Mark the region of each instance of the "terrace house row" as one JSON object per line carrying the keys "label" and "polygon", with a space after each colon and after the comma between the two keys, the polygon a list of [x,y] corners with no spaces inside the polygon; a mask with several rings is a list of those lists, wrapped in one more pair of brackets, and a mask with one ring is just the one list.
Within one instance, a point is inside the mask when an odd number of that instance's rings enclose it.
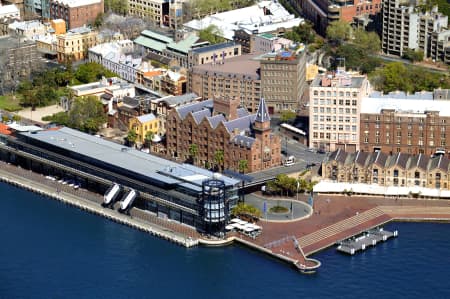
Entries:
{"label": "terrace house row", "polygon": [[421,187],[443,189],[448,189],[450,181],[449,159],[443,155],[428,156],[423,154],[413,155],[402,153],[396,153],[392,155],[388,155],[380,151],[371,153],[358,151],[359,152],[349,153],[339,149],[332,153],[322,164],[322,178],[340,182],[355,183],[376,184],[382,186]]}

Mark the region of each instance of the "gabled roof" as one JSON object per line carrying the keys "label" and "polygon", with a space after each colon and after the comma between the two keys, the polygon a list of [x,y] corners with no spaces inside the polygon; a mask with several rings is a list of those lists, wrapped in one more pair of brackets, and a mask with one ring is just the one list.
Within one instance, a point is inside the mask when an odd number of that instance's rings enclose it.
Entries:
{"label": "gabled roof", "polygon": [[399,152],[389,157],[389,159],[387,167],[391,167],[396,166],[406,169],[409,159],[410,155],[408,154]]}
{"label": "gabled roof", "polygon": [[331,153],[328,159],[329,161],[333,161],[333,160],[338,162],[339,163],[344,164],[348,155],[349,154],[341,149],[338,149]]}
{"label": "gabled roof", "polygon": [[366,152],[358,151],[356,156],[355,158],[355,162],[356,164],[364,167],[367,166],[369,160],[370,154],[371,153]]}
{"label": "gabled roof", "polygon": [[382,167],[385,167],[388,156],[388,155],[380,151],[373,153],[371,159],[370,158],[371,163],[375,164]]}
{"label": "gabled roof", "polygon": [[238,107],[237,112],[238,117],[242,117],[250,115],[249,114],[248,110],[245,108],[239,108]]}
{"label": "gabled roof", "polygon": [[232,142],[238,145],[245,146],[250,149],[255,141],[255,138],[243,135],[237,135],[232,138]]}
{"label": "gabled roof", "polygon": [[429,165],[429,169],[430,171],[435,170],[441,170],[445,172],[447,172],[449,167],[450,161],[449,159],[442,155],[441,155],[431,158],[431,161]]}
{"label": "gabled roof", "polygon": [[264,98],[261,98],[259,102],[258,108],[256,113],[256,117],[255,121],[259,122],[263,122],[270,121],[270,116],[268,112],[267,106],[265,102]]}
{"label": "gabled roof", "polygon": [[208,109],[204,109],[199,111],[193,112],[192,111],[192,115],[196,123],[199,124],[203,119],[203,118],[211,116],[211,111]]}
{"label": "gabled roof", "polygon": [[180,116],[181,119],[184,119],[190,112],[194,112],[199,111],[205,109],[210,109],[213,105],[213,100],[208,100],[200,102],[184,105],[176,108],[176,110]]}
{"label": "gabled roof", "polygon": [[240,131],[242,131],[251,127],[251,125],[255,120],[256,115],[249,115],[244,117],[243,117],[232,120],[224,123],[225,126],[229,132],[231,132],[235,129],[237,129]]}
{"label": "gabled roof", "polygon": [[221,114],[216,115],[211,117],[208,117],[208,121],[210,122],[212,128],[216,128],[221,122],[225,122],[226,121],[225,117]]}

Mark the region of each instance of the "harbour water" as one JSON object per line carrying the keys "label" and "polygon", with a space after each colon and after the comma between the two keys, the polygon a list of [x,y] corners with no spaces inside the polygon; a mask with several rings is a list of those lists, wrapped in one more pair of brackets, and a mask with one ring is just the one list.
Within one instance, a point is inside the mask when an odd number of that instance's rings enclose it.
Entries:
{"label": "harbour water", "polygon": [[0,298],[330,298],[450,298],[450,224],[434,223],[394,223],[387,225],[386,229],[397,229],[400,236],[354,256],[343,255],[331,248],[315,255],[323,264],[315,275],[301,275],[287,265],[245,248],[237,246],[218,248],[197,247],[188,249],[60,203],[20,189],[0,183]]}

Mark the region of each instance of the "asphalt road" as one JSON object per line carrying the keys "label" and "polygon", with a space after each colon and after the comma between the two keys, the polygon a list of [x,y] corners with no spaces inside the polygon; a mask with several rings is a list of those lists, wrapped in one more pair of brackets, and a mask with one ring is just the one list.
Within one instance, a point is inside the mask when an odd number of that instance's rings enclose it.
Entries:
{"label": "asphalt road", "polygon": [[259,181],[273,178],[277,175],[283,173],[291,173],[300,172],[306,169],[308,164],[314,163],[317,165],[321,163],[326,157],[326,154],[321,154],[314,152],[310,152],[306,146],[294,140],[290,139],[286,140],[282,136],[282,150],[284,158],[293,155],[296,159],[295,164],[289,167],[283,166],[276,167],[262,171],[252,173],[248,174],[254,178],[254,181]]}

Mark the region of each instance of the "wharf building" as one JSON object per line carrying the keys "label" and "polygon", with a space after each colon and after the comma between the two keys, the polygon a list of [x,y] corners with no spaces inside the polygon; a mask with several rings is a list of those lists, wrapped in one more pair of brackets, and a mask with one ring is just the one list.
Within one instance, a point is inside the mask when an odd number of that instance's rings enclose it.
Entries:
{"label": "wharf building", "polygon": [[417,192],[415,187],[449,190],[450,180],[450,160],[445,156],[440,154],[432,156],[424,154],[413,155],[405,153],[401,153],[387,154],[380,151],[368,153],[359,151],[351,153],[338,149],[330,154],[322,163],[322,179],[338,182],[372,184],[380,186],[411,187],[411,192]]}
{"label": "wharf building", "polygon": [[361,102],[364,97],[368,96],[371,91],[370,84],[366,76],[360,75],[351,75],[340,69],[335,73],[328,73],[319,75],[312,81],[309,91],[310,95],[309,120],[309,141],[310,147],[327,151],[333,151],[339,148],[348,151],[353,152],[360,149],[360,137],[359,133]]}
{"label": "wharf building", "polygon": [[[222,170],[243,171],[240,167],[240,161],[246,161],[247,166],[244,171],[252,172],[267,169],[281,165],[281,146],[280,137],[272,133],[270,126],[270,117],[263,97],[259,102],[256,114],[249,114],[246,108],[239,108],[239,100],[234,98],[221,97],[192,104],[181,106],[171,111],[166,124],[166,139],[167,155],[180,161],[191,160],[197,165],[207,168],[214,167]],[[198,151],[192,152],[191,147],[196,147]]]}
{"label": "wharf building", "polygon": [[360,114],[360,149],[367,152],[380,151],[387,153],[395,153],[400,152],[412,154],[419,154],[432,155],[438,153],[444,153],[447,157],[450,152],[450,90],[437,89],[433,92],[418,92],[414,94],[406,94],[402,92],[394,92],[384,95],[378,92],[373,92],[367,97],[362,99]]}
{"label": "wharf building", "polygon": [[16,132],[14,136],[0,135],[0,156],[2,160],[40,173],[77,181],[84,188],[98,192],[105,192],[115,184],[121,185],[124,200],[131,194],[135,196],[134,203],[135,207],[157,215],[161,218],[173,220],[194,227],[201,231],[213,234],[224,230],[225,224],[228,220],[230,210],[237,202],[239,181],[225,176],[216,175],[212,172],[187,164],[179,164],[81,132],[67,128],[61,128],[56,130],[46,130],[30,132]]}
{"label": "wharf building", "polygon": [[437,11],[437,6],[430,11],[422,12],[420,7],[415,5],[415,2],[400,0],[384,0],[382,14],[382,32],[381,36],[382,46],[382,50],[387,54],[402,56],[406,50],[410,49],[423,52],[425,58],[429,57],[433,59],[445,61],[450,49],[449,41],[448,16],[443,15]]}

